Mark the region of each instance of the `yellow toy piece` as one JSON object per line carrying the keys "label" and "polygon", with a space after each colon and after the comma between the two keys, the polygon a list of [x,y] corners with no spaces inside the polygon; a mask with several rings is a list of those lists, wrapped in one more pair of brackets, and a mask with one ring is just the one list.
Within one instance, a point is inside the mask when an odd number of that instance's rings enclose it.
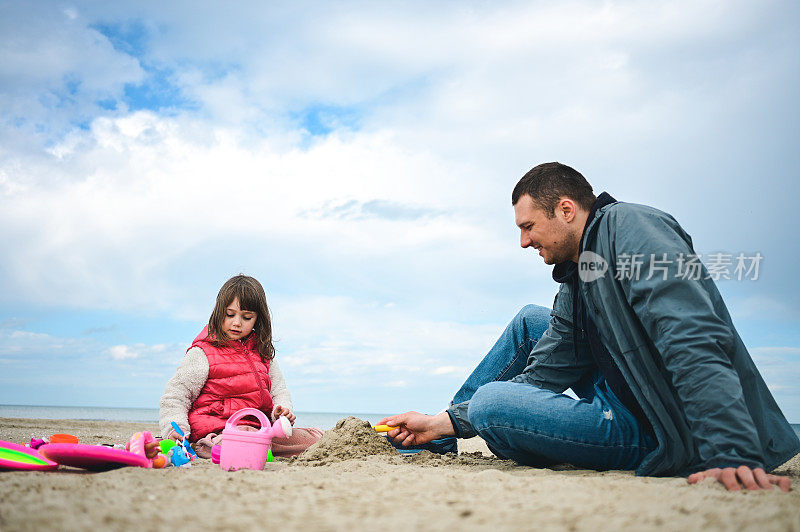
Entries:
{"label": "yellow toy piece", "polygon": [[383,425],[375,425],[374,428],[377,432],[387,432],[397,428],[399,428],[395,426]]}

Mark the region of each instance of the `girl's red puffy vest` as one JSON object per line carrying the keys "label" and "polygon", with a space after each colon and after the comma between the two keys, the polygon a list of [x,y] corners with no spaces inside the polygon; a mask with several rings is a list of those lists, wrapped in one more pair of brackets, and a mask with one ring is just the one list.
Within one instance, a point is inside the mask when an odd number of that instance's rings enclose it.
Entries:
{"label": "girl's red puffy vest", "polygon": [[[196,441],[211,432],[218,433],[222,431],[228,418],[237,411],[243,408],[257,408],[270,416],[273,408],[271,393],[271,380],[269,376],[270,361],[263,362],[255,349],[255,338],[251,335],[242,342],[234,342],[228,347],[216,347],[209,342],[207,325],[195,339],[191,347],[200,347],[207,357],[209,364],[208,378],[199,395],[190,409],[188,416],[190,427],[190,441]],[[259,426],[258,422],[245,418],[239,423]]]}

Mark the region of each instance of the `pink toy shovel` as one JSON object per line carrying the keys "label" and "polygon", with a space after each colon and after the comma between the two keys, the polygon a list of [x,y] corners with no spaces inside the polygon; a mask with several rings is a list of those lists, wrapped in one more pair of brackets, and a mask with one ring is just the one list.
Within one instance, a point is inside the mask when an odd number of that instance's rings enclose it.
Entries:
{"label": "pink toy shovel", "polygon": [[[260,470],[264,468],[272,438],[291,436],[292,428],[289,420],[281,415],[272,426],[264,413],[254,408],[244,408],[236,412],[229,418],[223,431],[220,459],[220,466],[227,471],[242,469]],[[256,432],[239,430],[236,423],[245,415],[251,415],[259,419],[262,427]]]}

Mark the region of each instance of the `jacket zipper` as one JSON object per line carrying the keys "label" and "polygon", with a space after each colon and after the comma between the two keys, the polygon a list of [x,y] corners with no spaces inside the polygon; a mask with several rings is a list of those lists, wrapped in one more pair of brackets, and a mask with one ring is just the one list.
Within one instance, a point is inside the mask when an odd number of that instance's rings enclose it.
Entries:
{"label": "jacket zipper", "polygon": [[[243,353],[249,365],[254,376],[260,391],[261,399],[262,403],[261,404],[263,407],[266,403],[266,395],[263,384],[258,374],[254,364],[249,355],[247,348],[242,344]],[[271,412],[269,414],[271,417]]]}

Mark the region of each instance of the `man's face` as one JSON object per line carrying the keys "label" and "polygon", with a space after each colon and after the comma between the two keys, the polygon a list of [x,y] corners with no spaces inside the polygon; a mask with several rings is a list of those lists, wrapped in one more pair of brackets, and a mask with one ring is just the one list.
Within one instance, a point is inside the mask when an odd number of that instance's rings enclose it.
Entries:
{"label": "man's face", "polygon": [[[529,195],[522,195],[514,207],[516,222],[521,231],[520,242],[523,248],[534,247],[547,265],[551,265],[570,260],[574,260],[579,244],[580,235],[576,237],[572,222],[575,218],[575,211],[564,207],[563,202],[555,209],[555,216],[548,218],[547,214],[535,204]],[[567,199],[573,207],[574,203]]]}

